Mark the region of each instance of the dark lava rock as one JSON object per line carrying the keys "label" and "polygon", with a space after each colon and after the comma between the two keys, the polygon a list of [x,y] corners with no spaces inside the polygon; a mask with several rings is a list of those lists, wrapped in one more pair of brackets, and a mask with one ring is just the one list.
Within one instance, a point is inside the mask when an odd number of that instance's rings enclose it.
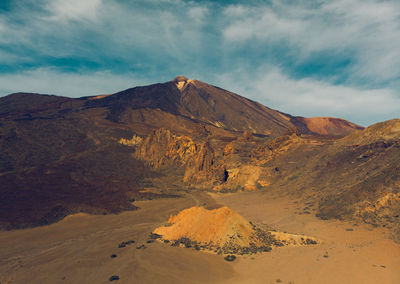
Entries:
{"label": "dark lava rock", "polygon": [[189,238],[183,237],[182,236],[179,240],[178,239],[179,243],[183,244],[186,248],[188,248],[192,247],[192,242]]}
{"label": "dark lava rock", "polygon": [[127,246],[128,245],[135,243],[135,241],[133,240],[128,240],[130,241],[125,241],[119,244],[118,247],[118,248],[122,248]]}
{"label": "dark lava rock", "polygon": [[143,244],[137,247],[135,248],[138,249],[143,249],[148,248]]}
{"label": "dark lava rock", "polygon": [[120,279],[119,276],[115,275],[114,275],[110,277],[109,280],[110,282],[115,281]]}
{"label": "dark lava rock", "polygon": [[223,258],[227,261],[233,261],[237,258],[236,257],[235,255],[228,255]]}
{"label": "dark lava rock", "polygon": [[265,246],[264,247],[260,247],[259,250],[263,252],[269,252],[273,249],[271,247]]}
{"label": "dark lava rock", "polygon": [[307,238],[305,242],[308,246],[309,245],[313,244],[313,245],[318,243],[314,240]]}
{"label": "dark lava rock", "polygon": [[152,239],[153,240],[162,238],[162,236],[158,234],[152,233],[149,234],[150,239]]}
{"label": "dark lava rock", "polygon": [[109,257],[114,258],[118,257],[117,256],[116,254],[113,254]]}

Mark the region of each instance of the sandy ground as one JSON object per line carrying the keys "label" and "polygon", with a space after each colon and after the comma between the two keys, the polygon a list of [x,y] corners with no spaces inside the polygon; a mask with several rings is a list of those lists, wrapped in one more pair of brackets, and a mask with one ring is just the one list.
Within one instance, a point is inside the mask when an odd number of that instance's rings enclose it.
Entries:
{"label": "sandy ground", "polygon": [[[220,256],[182,248],[175,248],[165,244],[155,243],[147,244],[148,234],[157,227],[165,224],[170,214],[175,214],[185,208],[206,203],[213,204],[212,200],[202,200],[201,196],[194,197],[135,202],[141,209],[131,212],[126,212],[118,215],[94,216],[83,214],[73,215],[56,224],[37,228],[0,233],[0,284],[19,283],[23,284],[32,283],[44,284],[49,283],[109,283],[110,276],[118,275],[121,279],[111,283],[213,283],[221,281],[234,274],[233,267]],[[119,243],[135,239],[135,243],[122,248],[118,248]],[[136,249],[140,244],[145,244],[147,248],[143,249]],[[117,258],[109,258],[113,254],[117,254]]]}
{"label": "sandy ground", "polygon": [[225,283],[280,283],[327,283],[400,283],[400,246],[389,239],[389,232],[383,229],[375,229],[370,226],[336,221],[323,221],[317,218],[312,214],[304,214],[304,205],[296,201],[283,198],[271,198],[270,194],[258,192],[223,195],[213,195],[217,201],[230,207],[246,218],[262,224],[270,225],[277,230],[303,234],[318,238],[322,243],[316,246],[288,247],[274,249],[271,253],[242,258],[233,265],[237,276]]}
{"label": "sandy ground", "polygon": [[[282,198],[272,198],[271,195],[260,192],[212,195],[213,199],[203,194],[196,194],[182,198],[135,202],[141,209],[116,215],[94,216],[79,214],[68,217],[59,223],[38,228],[5,232],[0,232],[0,283],[109,283],[110,276],[118,275],[120,280],[111,283],[322,283],[400,283],[400,246],[390,240],[385,230],[335,221],[322,221],[309,214],[300,214],[304,206],[295,201]],[[155,228],[165,224],[170,215],[195,205],[205,205],[211,209],[217,206],[214,199],[219,203],[229,206],[248,219],[261,224],[270,225],[279,230],[313,236],[322,241],[320,245],[312,246],[276,248],[272,252],[239,258],[233,262],[227,262],[220,256],[184,248],[175,248],[158,242],[147,244],[148,234]],[[118,244],[133,239],[135,243],[119,249]],[[142,249],[135,248],[143,243],[148,248]],[[111,254],[116,254],[117,258],[110,258]]]}

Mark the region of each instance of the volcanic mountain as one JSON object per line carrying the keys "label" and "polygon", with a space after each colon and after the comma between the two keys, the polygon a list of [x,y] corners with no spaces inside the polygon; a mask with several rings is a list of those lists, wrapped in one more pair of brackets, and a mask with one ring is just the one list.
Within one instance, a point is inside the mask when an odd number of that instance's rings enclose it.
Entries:
{"label": "volcanic mountain", "polygon": [[132,88],[101,99],[88,101],[85,106],[92,107],[104,107],[108,109],[108,118],[113,121],[126,124],[137,123],[183,131],[190,131],[190,126],[194,123],[201,123],[209,127],[241,132],[246,130],[256,134],[271,135],[276,136],[285,134],[296,129],[301,133],[308,134],[331,135],[346,135],[361,127],[341,119],[329,118],[310,118],[294,117],[269,108],[258,103],[217,87],[195,80],[190,80],[183,76],[179,76],[169,82],[149,86]]}
{"label": "volcanic mountain", "polygon": [[[260,161],[245,166],[248,160],[262,155],[271,162],[285,154],[294,144],[291,135],[304,142],[304,135],[327,141],[361,130],[360,126],[340,119],[330,118],[305,118],[292,116],[272,109],[238,95],[203,82],[180,76],[169,82],[133,88],[110,95],[76,98],[72,98],[26,93],[18,93],[0,98],[0,186],[0,227],[9,229],[48,224],[74,212],[107,213],[134,209],[133,199],[176,195],[176,191],[187,186],[192,187],[227,190],[234,188],[256,189],[265,186],[279,174],[283,174],[284,170],[274,170],[266,176],[268,169],[260,165]],[[252,175],[250,185],[244,186],[247,175]]]}

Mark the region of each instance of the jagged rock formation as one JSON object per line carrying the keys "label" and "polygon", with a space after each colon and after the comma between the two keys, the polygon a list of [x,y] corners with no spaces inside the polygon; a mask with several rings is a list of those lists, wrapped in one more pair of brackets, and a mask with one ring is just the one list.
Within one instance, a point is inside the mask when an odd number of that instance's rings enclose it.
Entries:
{"label": "jagged rock formation", "polygon": [[205,143],[201,145],[199,151],[194,155],[191,158],[186,166],[184,178],[184,182],[193,185],[200,185],[205,184],[207,185],[216,183],[218,184],[224,182],[225,176],[224,169],[216,164],[216,159],[214,150],[209,142],[205,142]]}
{"label": "jagged rock formation", "polygon": [[152,233],[161,236],[162,240],[167,240],[173,245],[177,246],[181,244],[187,247],[192,247],[211,250],[217,253],[232,254],[248,254],[266,251],[270,251],[272,247],[290,245],[295,245],[316,244],[317,240],[315,238],[296,235],[285,233],[269,231],[253,224],[231,209],[227,207],[223,207],[212,210],[207,210],[203,207],[193,207],[182,211],[175,216],[171,216],[168,221],[169,226],[157,228]]}
{"label": "jagged rock formation", "polygon": [[258,142],[251,136],[247,133],[232,142],[226,143],[220,141],[200,140],[193,141],[190,137],[181,135],[173,135],[169,130],[159,129],[151,134],[140,144],[135,153],[135,157],[144,160],[149,164],[156,168],[166,166],[176,166],[185,168],[183,179],[184,183],[188,186],[205,189],[212,189],[218,191],[228,191],[244,189],[247,190],[253,190],[260,189],[270,184],[269,179],[270,176],[276,175],[277,170],[263,167],[263,165],[288,151],[306,142],[301,138],[294,134],[280,137],[270,140],[267,144]]}
{"label": "jagged rock formation", "polygon": [[135,152],[135,157],[144,160],[150,165],[156,168],[170,166],[185,167],[185,172],[183,178],[184,182],[189,185],[203,187],[224,182],[224,169],[220,167],[216,164],[216,159],[214,150],[209,141],[196,140],[196,142],[188,136],[172,134],[170,130],[160,129],[155,131],[150,135],[140,144]]}
{"label": "jagged rock formation", "polygon": [[135,156],[144,160],[156,168],[164,166],[178,166],[185,165],[192,156],[198,152],[199,145],[194,142],[190,137],[186,136],[173,134],[170,130],[164,129],[158,129],[150,135],[140,144],[135,153]]}
{"label": "jagged rock formation", "polygon": [[142,140],[141,136],[133,135],[132,138],[128,139],[124,138],[121,138],[118,142],[123,145],[134,147],[141,144]]}

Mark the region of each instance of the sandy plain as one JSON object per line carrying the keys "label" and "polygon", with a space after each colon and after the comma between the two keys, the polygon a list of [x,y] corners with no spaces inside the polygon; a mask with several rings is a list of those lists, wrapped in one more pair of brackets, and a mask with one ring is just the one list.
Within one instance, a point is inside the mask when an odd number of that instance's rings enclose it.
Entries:
{"label": "sandy plain", "polygon": [[[323,221],[310,214],[298,200],[277,196],[264,192],[247,192],[243,193],[221,194],[191,193],[181,198],[134,202],[141,209],[114,215],[96,215],[78,214],[70,216],[55,224],[31,229],[0,232],[0,283],[110,283],[109,278],[113,275],[118,275],[120,279],[111,283],[325,283],[400,283],[400,245],[393,242],[387,230],[364,225],[337,221]],[[275,248],[268,253],[239,257],[233,262],[226,262],[222,256],[184,248],[176,248],[159,242],[147,243],[149,233],[157,227],[165,225],[170,215],[195,205],[202,205],[208,208],[215,208],[219,205],[226,205],[251,221],[283,231],[316,237],[321,241],[319,245]],[[118,243],[135,239],[135,243],[118,249]],[[143,244],[147,247],[144,249],[136,249]],[[111,258],[111,254],[117,254],[116,258]]]}

